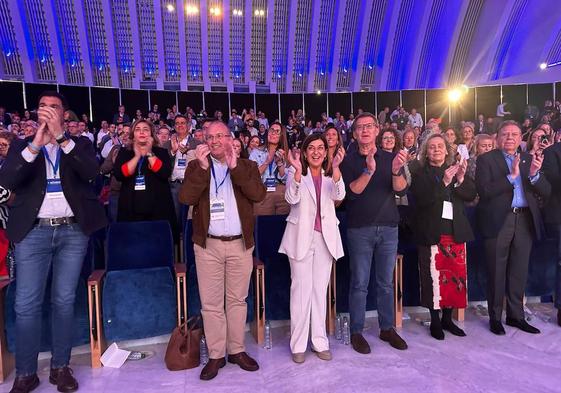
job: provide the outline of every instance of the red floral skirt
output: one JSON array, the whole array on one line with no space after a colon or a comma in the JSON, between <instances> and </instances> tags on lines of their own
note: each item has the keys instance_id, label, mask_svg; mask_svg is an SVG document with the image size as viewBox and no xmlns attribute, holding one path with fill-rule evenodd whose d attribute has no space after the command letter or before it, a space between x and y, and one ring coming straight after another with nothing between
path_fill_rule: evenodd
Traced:
<instances>
[{"instance_id":1,"label":"red floral skirt","mask_svg":"<svg viewBox=\"0 0 561 393\"><path fill-rule=\"evenodd\" d=\"M448 235L442 235L438 244L430 246L418 246L421 292L421 302L424 307L435 309L450 308L465 308L467 305L467 282L466 249L465 243L459 244L454 242L453 236Z\"/></svg>"}]
</instances>

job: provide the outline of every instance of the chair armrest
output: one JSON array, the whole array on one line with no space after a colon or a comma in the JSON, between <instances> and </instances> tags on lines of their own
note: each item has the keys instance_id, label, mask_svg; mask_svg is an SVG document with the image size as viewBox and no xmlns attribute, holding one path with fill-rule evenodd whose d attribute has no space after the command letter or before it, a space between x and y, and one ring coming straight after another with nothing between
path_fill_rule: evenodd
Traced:
<instances>
[{"instance_id":1,"label":"chair armrest","mask_svg":"<svg viewBox=\"0 0 561 393\"><path fill-rule=\"evenodd\" d=\"M254 268L264 268L264 262L260 259L256 257L253 257L253 264Z\"/></svg>"},{"instance_id":2,"label":"chair armrest","mask_svg":"<svg viewBox=\"0 0 561 393\"><path fill-rule=\"evenodd\" d=\"M103 268L98 270L94 270L88 278L88 286L96 285L100 285L103 279L106 272Z\"/></svg>"},{"instance_id":3,"label":"chair armrest","mask_svg":"<svg viewBox=\"0 0 561 393\"><path fill-rule=\"evenodd\" d=\"M186 277L187 269L186 264L184 263L175 263L174 266L175 273L176 277Z\"/></svg>"}]
</instances>

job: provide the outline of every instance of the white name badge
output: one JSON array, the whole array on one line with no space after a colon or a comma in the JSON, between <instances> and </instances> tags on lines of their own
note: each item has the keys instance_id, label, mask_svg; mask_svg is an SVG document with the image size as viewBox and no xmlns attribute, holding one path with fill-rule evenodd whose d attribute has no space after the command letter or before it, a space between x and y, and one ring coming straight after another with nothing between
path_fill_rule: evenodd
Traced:
<instances>
[{"instance_id":1,"label":"white name badge","mask_svg":"<svg viewBox=\"0 0 561 393\"><path fill-rule=\"evenodd\" d=\"M186 167L186 159L178 159L178 167Z\"/></svg>"},{"instance_id":2,"label":"white name badge","mask_svg":"<svg viewBox=\"0 0 561 393\"><path fill-rule=\"evenodd\" d=\"M143 175L137 175L135 179L135 191L142 191L146 189L145 178L145 176Z\"/></svg>"},{"instance_id":3,"label":"white name badge","mask_svg":"<svg viewBox=\"0 0 561 393\"><path fill-rule=\"evenodd\" d=\"M215 199L210 201L210 218L212 221L217 220L224 220L225 218L225 205L224 200L220 199Z\"/></svg>"},{"instance_id":4,"label":"white name badge","mask_svg":"<svg viewBox=\"0 0 561 393\"><path fill-rule=\"evenodd\" d=\"M453 220L453 206L451 202L449 201L445 201L443 202L442 217L444 219Z\"/></svg>"},{"instance_id":5,"label":"white name badge","mask_svg":"<svg viewBox=\"0 0 561 393\"><path fill-rule=\"evenodd\" d=\"M47 193L46 198L51 199L63 198L64 196L61 183L61 179L47 179Z\"/></svg>"},{"instance_id":6,"label":"white name badge","mask_svg":"<svg viewBox=\"0 0 561 393\"><path fill-rule=\"evenodd\" d=\"M267 192L272 192L276 191L276 179L274 178L266 178L265 183L266 189L267 187Z\"/></svg>"}]
</instances>

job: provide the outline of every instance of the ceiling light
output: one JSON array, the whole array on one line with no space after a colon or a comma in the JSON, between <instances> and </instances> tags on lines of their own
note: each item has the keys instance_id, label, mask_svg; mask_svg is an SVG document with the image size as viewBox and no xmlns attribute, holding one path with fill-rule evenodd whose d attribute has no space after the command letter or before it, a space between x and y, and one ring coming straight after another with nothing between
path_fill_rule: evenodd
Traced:
<instances>
[{"instance_id":1,"label":"ceiling light","mask_svg":"<svg viewBox=\"0 0 561 393\"><path fill-rule=\"evenodd\" d=\"M546 63L541 63L539 66L541 70L545 70L547 68L548 64Z\"/></svg>"},{"instance_id":2,"label":"ceiling light","mask_svg":"<svg viewBox=\"0 0 561 393\"><path fill-rule=\"evenodd\" d=\"M198 14L199 11L197 7L192 5L187 5L185 9L186 9L186 13L189 15L194 15Z\"/></svg>"},{"instance_id":3,"label":"ceiling light","mask_svg":"<svg viewBox=\"0 0 561 393\"><path fill-rule=\"evenodd\" d=\"M448 92L448 97L451 102L457 102L460 100L462 92L458 89L453 89Z\"/></svg>"},{"instance_id":4,"label":"ceiling light","mask_svg":"<svg viewBox=\"0 0 561 393\"><path fill-rule=\"evenodd\" d=\"M317 94L320 95L321 94L321 90L317 90Z\"/></svg>"}]
</instances>

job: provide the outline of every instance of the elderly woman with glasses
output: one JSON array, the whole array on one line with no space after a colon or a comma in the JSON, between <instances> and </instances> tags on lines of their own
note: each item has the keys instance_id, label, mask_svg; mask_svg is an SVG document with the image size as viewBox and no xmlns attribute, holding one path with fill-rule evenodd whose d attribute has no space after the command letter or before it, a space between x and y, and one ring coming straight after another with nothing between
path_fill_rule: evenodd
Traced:
<instances>
[{"instance_id":1,"label":"elderly woman with glasses","mask_svg":"<svg viewBox=\"0 0 561 393\"><path fill-rule=\"evenodd\" d=\"M284 197L285 191L285 184L287 175L286 166L286 155L288 151L288 146L286 130L282 124L278 122L273 122L267 133L266 140L262 147L252 150L249 159L256 162L263 182L267 189L267 193L264 201L254 204L254 211L255 215L283 215L289 213L290 208Z\"/></svg>"},{"instance_id":2,"label":"elderly woman with glasses","mask_svg":"<svg viewBox=\"0 0 561 393\"><path fill-rule=\"evenodd\" d=\"M416 202L414 222L414 237L417 244L421 289L421 304L429 309L431 317L430 332L431 336L438 340L444 340L444 329L455 336L465 336L465 332L452 322L452 308L466 308L467 298L466 242L474 238L470 225L465 214L465 203L473 200L476 195L475 183L466 175L467 161L455 162L453 150L442 134L432 134L423 144L419 157L421 166L413 175L411 190ZM442 320L439 316L442 309Z\"/></svg>"}]
</instances>

